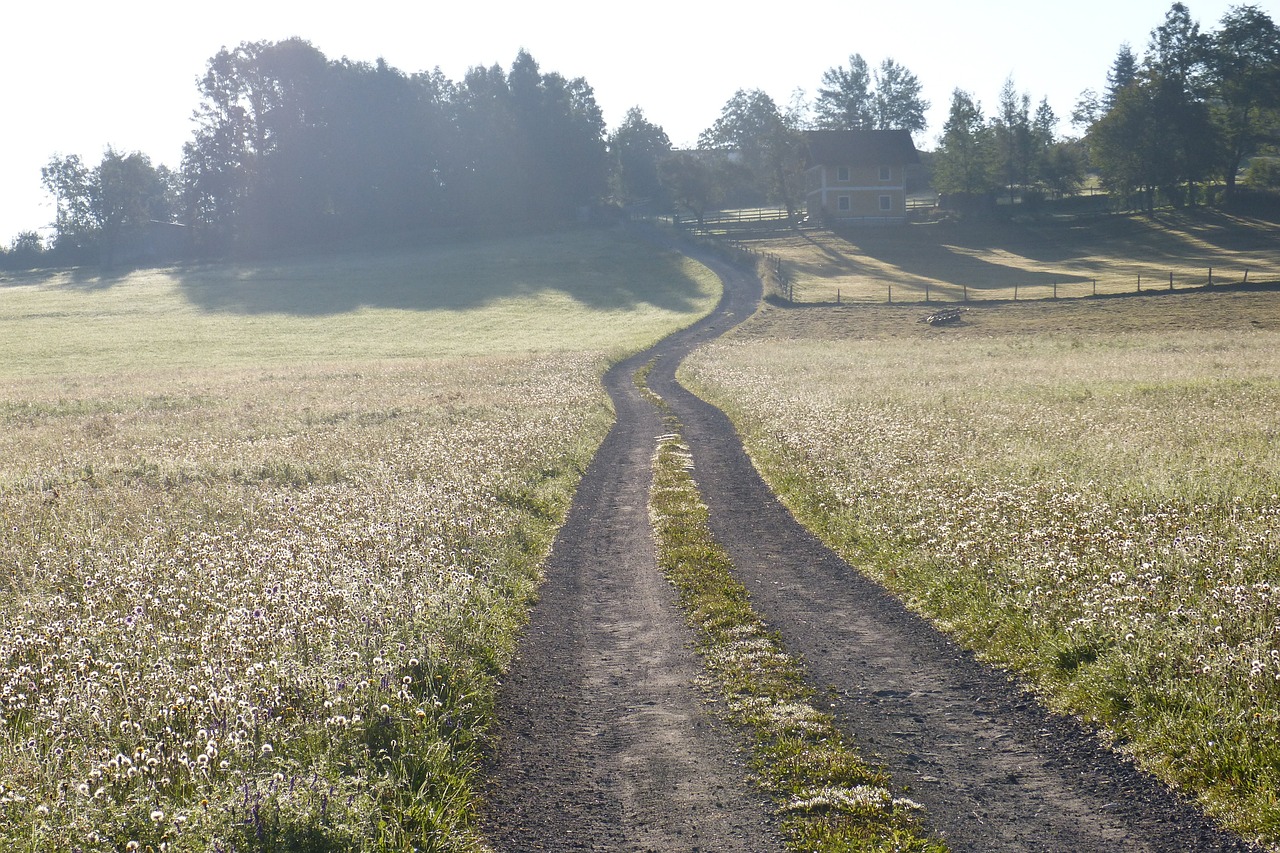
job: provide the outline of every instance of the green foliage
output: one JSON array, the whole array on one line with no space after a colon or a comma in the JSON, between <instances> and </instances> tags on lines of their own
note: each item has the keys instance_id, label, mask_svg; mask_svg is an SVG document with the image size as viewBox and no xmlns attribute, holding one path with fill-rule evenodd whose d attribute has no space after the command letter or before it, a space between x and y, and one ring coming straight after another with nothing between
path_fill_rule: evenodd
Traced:
<instances>
[{"instance_id":1,"label":"green foliage","mask_svg":"<svg viewBox=\"0 0 1280 853\"><path fill-rule=\"evenodd\" d=\"M1222 20L1220 29L1212 38L1209 54L1209 75L1213 90L1211 105L1214 123L1222 135L1221 170L1230 194L1234 189L1237 173L1243 161L1273 139L1280 128L1280 30L1268 15L1254 6L1243 6L1230 9Z\"/></svg>"},{"instance_id":2,"label":"green foliage","mask_svg":"<svg viewBox=\"0 0 1280 853\"><path fill-rule=\"evenodd\" d=\"M603 119L587 81L543 72L530 54L521 50L507 73L497 66L473 68L456 84L438 72L408 76L380 61L374 64L329 60L308 42L296 38L280 42L245 43L214 55L200 84L202 99L193 140L185 146L183 168L189 216L204 243L211 248L262 248L315 243L326 238L462 226L494 226L567 221L605 196L607 167Z\"/></svg>"},{"instance_id":3,"label":"green foliage","mask_svg":"<svg viewBox=\"0 0 1280 853\"><path fill-rule=\"evenodd\" d=\"M922 97L922 86L916 76L902 65L891 59L885 59L876 74L875 106L876 110L876 126L880 129L906 130L913 133L922 133L927 126L925 115L930 106L930 102Z\"/></svg>"},{"instance_id":4,"label":"green foliage","mask_svg":"<svg viewBox=\"0 0 1280 853\"><path fill-rule=\"evenodd\" d=\"M647 119L639 107L633 107L627 113L619 127L610 135L608 144L611 161L611 186L615 201L625 207L636 205L647 205L664 211L668 206L667 193L662 181L661 165L671 154L671 143L664 130Z\"/></svg>"},{"instance_id":5,"label":"green foliage","mask_svg":"<svg viewBox=\"0 0 1280 853\"><path fill-rule=\"evenodd\" d=\"M1208 173L1214 135L1210 127L1208 110L1204 103L1186 99L1174 80L1147 75L1120 93L1113 108L1090 130L1089 139L1092 160L1109 188L1122 194L1141 193L1144 208L1153 209L1157 190L1174 199L1182 198L1181 188L1185 183L1203 179Z\"/></svg>"},{"instance_id":6,"label":"green foliage","mask_svg":"<svg viewBox=\"0 0 1280 853\"><path fill-rule=\"evenodd\" d=\"M793 116L784 113L767 93L756 89L737 91L724 106L718 119L699 136L698 147L704 151L722 153L736 159L750 176L761 201L785 205L789 209L797 203L801 188L802 162L799 129Z\"/></svg>"},{"instance_id":7,"label":"green foliage","mask_svg":"<svg viewBox=\"0 0 1280 853\"><path fill-rule=\"evenodd\" d=\"M7 250L0 247L0 268L15 270L31 269L39 265L44 255L45 249L44 241L38 232L32 231L24 231L15 236Z\"/></svg>"},{"instance_id":8,"label":"green foliage","mask_svg":"<svg viewBox=\"0 0 1280 853\"><path fill-rule=\"evenodd\" d=\"M42 170L42 180L47 190L54 196L56 209L52 250L62 257L73 261L86 259L89 252L96 252L103 265L110 266L118 262L136 260L144 253L146 236L151 221L170 223L177 212L177 178L164 167L154 167L147 156L137 152L125 156L108 147L99 164L90 170L77 156L55 157Z\"/></svg>"},{"instance_id":9,"label":"green foliage","mask_svg":"<svg viewBox=\"0 0 1280 853\"><path fill-rule=\"evenodd\" d=\"M930 103L922 97L922 87L917 77L902 65L891 59L885 59L873 74L860 53L849 56L849 66L828 68L822 75L822 84L815 101L816 122L819 129L883 129L906 130L916 134L926 128L925 116Z\"/></svg>"},{"instance_id":10,"label":"green foliage","mask_svg":"<svg viewBox=\"0 0 1280 853\"><path fill-rule=\"evenodd\" d=\"M1245 181L1248 186L1257 189L1269 190L1280 189L1280 158L1272 157L1256 157L1250 163L1246 175Z\"/></svg>"},{"instance_id":11,"label":"green foliage","mask_svg":"<svg viewBox=\"0 0 1280 853\"><path fill-rule=\"evenodd\" d=\"M1119 94L1137 81L1139 69L1138 58L1127 41L1119 49L1112 66L1107 75L1107 86L1105 94L1104 106L1107 110L1114 106Z\"/></svg>"},{"instance_id":12,"label":"green foliage","mask_svg":"<svg viewBox=\"0 0 1280 853\"><path fill-rule=\"evenodd\" d=\"M815 101L816 122L820 129L870 129L875 127L875 101L870 70L866 61L859 53L850 55L848 67L840 66L827 69L822 76L822 85Z\"/></svg>"},{"instance_id":13,"label":"green foliage","mask_svg":"<svg viewBox=\"0 0 1280 853\"><path fill-rule=\"evenodd\" d=\"M981 106L970 94L958 89L953 92L949 115L944 127L940 145L934 160L934 186L943 194L981 195L996 188L994 150Z\"/></svg>"},{"instance_id":14,"label":"green foliage","mask_svg":"<svg viewBox=\"0 0 1280 853\"><path fill-rule=\"evenodd\" d=\"M1084 162L1079 150L1069 141L1056 140L1057 118L1047 101L1043 98L1032 115L1029 94L1018 92L1011 77L1005 83L1000 93L997 113L987 122L980 105L970 94L959 90L953 92L951 108L934 162L934 185L941 193L956 194L962 198L988 197L1002 187L1013 204L1021 194L1023 202L1048 192L1061 194L1072 191L1082 183Z\"/></svg>"},{"instance_id":15,"label":"green foliage","mask_svg":"<svg viewBox=\"0 0 1280 853\"><path fill-rule=\"evenodd\" d=\"M1197 198L1188 190L1209 179L1225 181L1228 197L1233 193L1240 168L1280 128L1280 31L1268 15L1254 6L1233 7L1223 17L1219 31L1204 34L1184 4L1174 2L1161 25L1152 32L1148 52L1140 63L1125 45L1108 76L1106 99L1082 117L1089 123L1088 139L1093 160L1105 184L1118 193L1138 197L1143 208L1153 210L1158 195L1180 206Z\"/></svg>"}]
</instances>

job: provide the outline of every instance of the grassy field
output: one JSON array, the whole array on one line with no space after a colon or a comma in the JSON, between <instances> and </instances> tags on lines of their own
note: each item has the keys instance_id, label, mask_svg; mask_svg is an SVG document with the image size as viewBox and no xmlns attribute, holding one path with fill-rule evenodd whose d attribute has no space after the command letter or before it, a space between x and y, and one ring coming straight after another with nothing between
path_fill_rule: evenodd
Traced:
<instances>
[{"instance_id":1,"label":"grassy field","mask_svg":"<svg viewBox=\"0 0 1280 853\"><path fill-rule=\"evenodd\" d=\"M1264 292L1191 294L1097 301L978 304L954 327L923 324L924 305L770 308L726 341L698 351L684 369L684 379L729 411L766 477L798 517L859 566L990 660L1013 669L1052 706L1094 723L1139 762L1195 797L1230 826L1275 846L1280 838L1280 376L1280 295Z\"/></svg>"},{"instance_id":2,"label":"grassy field","mask_svg":"<svg viewBox=\"0 0 1280 853\"><path fill-rule=\"evenodd\" d=\"M607 361L689 322L713 305L719 285L704 267L606 233L586 233L373 256L342 255L274 265L162 270L111 277L65 273L0 282L0 847L14 851L231 850L478 850L473 781L500 667L507 661L552 535L611 417L597 377Z\"/></svg>"},{"instance_id":3,"label":"grassy field","mask_svg":"<svg viewBox=\"0 0 1280 853\"><path fill-rule=\"evenodd\" d=\"M796 302L888 302L891 287L893 301L959 301L963 299L1038 299L1109 294L1168 289L1170 272L1176 289L1208 285L1211 268L1214 284L1239 283L1248 271L1248 281L1280 281L1280 251L1274 222L1203 212L1162 214L1159 218L1119 217L1076 223L1050 222L1038 225L997 225L958 223L914 224L904 228L861 229L838 234L816 230L745 241L744 246L780 257L793 283Z\"/></svg>"},{"instance_id":4,"label":"grassy field","mask_svg":"<svg viewBox=\"0 0 1280 853\"><path fill-rule=\"evenodd\" d=\"M364 255L320 255L274 263L189 267L109 275L91 271L0 276L0 377L59 376L67 377L188 368L252 366L321 361L432 358L483 354L596 350L610 355L630 351L706 307L704 292L690 293L687 267L677 258L600 234L555 236Z\"/></svg>"}]
</instances>

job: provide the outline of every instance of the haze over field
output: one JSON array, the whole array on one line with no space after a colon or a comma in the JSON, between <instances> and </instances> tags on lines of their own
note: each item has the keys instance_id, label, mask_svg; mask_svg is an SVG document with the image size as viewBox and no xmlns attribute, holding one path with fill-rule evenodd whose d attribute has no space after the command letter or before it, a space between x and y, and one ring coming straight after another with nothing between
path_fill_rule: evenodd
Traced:
<instances>
[{"instance_id":1,"label":"haze over field","mask_svg":"<svg viewBox=\"0 0 1280 853\"><path fill-rule=\"evenodd\" d=\"M302 36L330 57L371 62L379 57L408 73L439 68L456 80L472 65L508 65L523 47L545 68L588 80L611 128L636 104L680 146L691 146L739 88L761 88L784 105L799 88L812 98L825 71L859 52L873 64L892 57L918 75L932 104L928 128L916 143L933 148L953 89L959 86L990 106L1008 76L1035 100L1046 97L1060 118L1069 115L1081 90L1101 87L1117 48L1126 41L1140 53L1171 4L1165 0L1083 1L1071 4L1029 4L992 0L956 4L945 0L920 0L907 16L887 2L816 0L776 22L721 0L690 5L661 0L645 5L643 16L601 16L599 6L575 0L533 6L500 0L478 22L472 7L380 1L362 4L360 14L290 3L258 4L235 0L219 4L214 18L202 7L180 7L144 0L113 6L74 0L61 6L56 20L30 3L9 11L0 35L0 78L5 81L7 132L0 147L0 245L20 231L43 228L53 219L52 203L40 185L40 169L55 154L77 154L95 163L108 145L121 152L142 151L157 164L179 167L182 144L191 138L190 116L199 101L195 81L221 46ZM1234 3L1224 0L1192 0L1189 10L1204 28L1211 28Z\"/></svg>"}]
</instances>

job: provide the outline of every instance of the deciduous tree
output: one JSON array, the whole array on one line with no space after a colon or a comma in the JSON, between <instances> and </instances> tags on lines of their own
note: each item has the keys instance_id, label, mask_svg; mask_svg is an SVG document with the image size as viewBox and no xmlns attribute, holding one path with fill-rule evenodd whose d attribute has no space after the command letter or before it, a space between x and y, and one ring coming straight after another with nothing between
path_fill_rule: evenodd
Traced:
<instances>
[{"instance_id":1,"label":"deciduous tree","mask_svg":"<svg viewBox=\"0 0 1280 853\"><path fill-rule=\"evenodd\" d=\"M875 127L876 115L876 99L872 89L872 79L869 66L860 54L855 53L850 56L848 65L829 68L822 74L822 85L819 89L815 102L816 124L821 129L869 129Z\"/></svg>"},{"instance_id":2,"label":"deciduous tree","mask_svg":"<svg viewBox=\"0 0 1280 853\"><path fill-rule=\"evenodd\" d=\"M931 104L922 96L922 85L916 76L906 68L892 59L885 59L876 74L875 107L876 127L880 129L906 130L912 133L922 133L927 126L925 115Z\"/></svg>"},{"instance_id":3,"label":"deciduous tree","mask_svg":"<svg viewBox=\"0 0 1280 853\"><path fill-rule=\"evenodd\" d=\"M154 220L169 222L170 196L165 174L155 168L147 156L138 152L123 155L109 148L93 175L93 214L97 229L104 263L111 264L123 259L119 253L130 243L138 243L144 239L149 223Z\"/></svg>"},{"instance_id":4,"label":"deciduous tree","mask_svg":"<svg viewBox=\"0 0 1280 853\"><path fill-rule=\"evenodd\" d=\"M917 77L904 66L891 59L885 59L873 74L861 54L850 55L848 66L833 67L824 72L815 104L816 122L820 129L896 129L919 133L927 126L925 116L930 103L922 97L922 86Z\"/></svg>"},{"instance_id":5,"label":"deciduous tree","mask_svg":"<svg viewBox=\"0 0 1280 853\"><path fill-rule=\"evenodd\" d=\"M1280 30L1267 14L1253 5L1231 8L1222 19L1220 28L1212 37L1207 65L1212 119L1221 136L1220 163L1229 198L1235 193L1237 175L1245 158L1256 152L1265 141L1280 139Z\"/></svg>"},{"instance_id":6,"label":"deciduous tree","mask_svg":"<svg viewBox=\"0 0 1280 853\"><path fill-rule=\"evenodd\" d=\"M998 185L993 178L994 165L990 141L991 135L980 104L972 95L957 88L952 94L950 109L934 162L934 184L940 193L968 196L985 195Z\"/></svg>"},{"instance_id":7,"label":"deciduous tree","mask_svg":"<svg viewBox=\"0 0 1280 853\"><path fill-rule=\"evenodd\" d=\"M801 164L798 128L793 127L770 96L761 90L739 90L725 105L715 123L699 136L699 149L736 153L754 177L765 199L793 209L800 189Z\"/></svg>"},{"instance_id":8,"label":"deciduous tree","mask_svg":"<svg viewBox=\"0 0 1280 853\"><path fill-rule=\"evenodd\" d=\"M93 192L91 171L85 166L78 155L56 156L41 170L42 185L54 198L55 205L54 234L54 247L64 251L79 249L93 242L96 227L93 216Z\"/></svg>"},{"instance_id":9,"label":"deciduous tree","mask_svg":"<svg viewBox=\"0 0 1280 853\"><path fill-rule=\"evenodd\" d=\"M669 138L663 128L649 121L639 106L630 108L620 124L609 137L608 144L611 160L611 182L614 198L624 206L640 204L663 204L665 194L660 175L660 164L670 156L672 146Z\"/></svg>"}]
</instances>

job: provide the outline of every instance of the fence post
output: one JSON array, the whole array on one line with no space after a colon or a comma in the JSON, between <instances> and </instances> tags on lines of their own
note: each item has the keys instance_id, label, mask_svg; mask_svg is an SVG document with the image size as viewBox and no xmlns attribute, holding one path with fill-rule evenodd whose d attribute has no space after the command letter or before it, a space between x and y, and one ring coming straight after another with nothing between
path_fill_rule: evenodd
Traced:
<instances>
[{"instance_id":1,"label":"fence post","mask_svg":"<svg viewBox=\"0 0 1280 853\"><path fill-rule=\"evenodd\" d=\"M1097 293L1097 282L1096 278L1094 279L1093 280L1093 287L1092 291L1094 296L1096 297Z\"/></svg>"},{"instance_id":2,"label":"fence post","mask_svg":"<svg viewBox=\"0 0 1280 853\"><path fill-rule=\"evenodd\" d=\"M1246 268L1244 275L1243 283L1247 283L1248 280L1249 268Z\"/></svg>"},{"instance_id":3,"label":"fence post","mask_svg":"<svg viewBox=\"0 0 1280 853\"><path fill-rule=\"evenodd\" d=\"M1208 276L1208 284L1211 288L1213 285L1213 271L1212 267L1209 267Z\"/></svg>"},{"instance_id":4,"label":"fence post","mask_svg":"<svg viewBox=\"0 0 1280 853\"><path fill-rule=\"evenodd\" d=\"M1139 273L1138 276L1138 284L1137 288L1138 292L1141 292L1141 273Z\"/></svg>"},{"instance_id":5,"label":"fence post","mask_svg":"<svg viewBox=\"0 0 1280 853\"><path fill-rule=\"evenodd\" d=\"M1169 289L1171 292L1174 288L1174 275L1172 271L1170 271L1169 276Z\"/></svg>"},{"instance_id":6,"label":"fence post","mask_svg":"<svg viewBox=\"0 0 1280 853\"><path fill-rule=\"evenodd\" d=\"M1057 288L1058 284L1056 279L1053 284L1053 298L1055 301L1058 297L1057 292Z\"/></svg>"},{"instance_id":7,"label":"fence post","mask_svg":"<svg viewBox=\"0 0 1280 853\"><path fill-rule=\"evenodd\" d=\"M888 304L892 304L892 286L890 283L888 286Z\"/></svg>"},{"instance_id":8,"label":"fence post","mask_svg":"<svg viewBox=\"0 0 1280 853\"><path fill-rule=\"evenodd\" d=\"M841 291L839 287L837 290L837 305L841 305Z\"/></svg>"},{"instance_id":9,"label":"fence post","mask_svg":"<svg viewBox=\"0 0 1280 853\"><path fill-rule=\"evenodd\" d=\"M1018 301L1018 285L1015 281L1014 296L1014 301Z\"/></svg>"},{"instance_id":10,"label":"fence post","mask_svg":"<svg viewBox=\"0 0 1280 853\"><path fill-rule=\"evenodd\" d=\"M925 302L927 305L930 301L930 286L928 282L926 282ZM1247 279L1247 270L1246 272L1246 281Z\"/></svg>"},{"instance_id":11,"label":"fence post","mask_svg":"<svg viewBox=\"0 0 1280 853\"><path fill-rule=\"evenodd\" d=\"M966 302L968 301L967 288L967 282L963 286L963 301Z\"/></svg>"}]
</instances>

